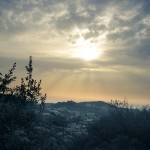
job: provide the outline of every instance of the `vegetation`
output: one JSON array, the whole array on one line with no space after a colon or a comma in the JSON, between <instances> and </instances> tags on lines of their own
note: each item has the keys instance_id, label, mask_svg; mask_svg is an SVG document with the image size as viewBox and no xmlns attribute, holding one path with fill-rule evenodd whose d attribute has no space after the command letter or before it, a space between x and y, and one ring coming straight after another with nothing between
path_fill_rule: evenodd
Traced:
<instances>
[{"instance_id":1,"label":"vegetation","mask_svg":"<svg viewBox=\"0 0 150 150\"><path fill-rule=\"evenodd\" d=\"M112 111L110 115L102 117L97 121L88 126L88 132L87 136L82 136L74 141L74 145L73 150L125 150L148 150L150 149L150 145L149 141L150 137L150 110L148 106L144 107L141 109L134 109L131 107L129 107L127 101L122 102L115 100L117 101L112 101L112 104L117 108Z\"/></svg>"},{"instance_id":2,"label":"vegetation","mask_svg":"<svg viewBox=\"0 0 150 150\"><path fill-rule=\"evenodd\" d=\"M13 95L17 98L20 98L23 102L23 100L27 102L40 103L42 105L44 105L46 97L46 93L45 95L42 95L41 90L41 79L38 83L34 78L33 80L33 75L32 58L30 55L29 62L28 66L25 67L27 72L27 76L25 78L21 78L21 85L17 86L14 88L10 88L9 86L14 80L15 82L16 77L13 76L13 73L16 67L16 63L14 63L13 67L9 71L8 73L3 76L2 77L2 73L0 73L0 93L4 94L8 94Z\"/></svg>"},{"instance_id":3,"label":"vegetation","mask_svg":"<svg viewBox=\"0 0 150 150\"><path fill-rule=\"evenodd\" d=\"M65 150L68 144L63 145L63 138L60 138L58 133L63 131L67 124L67 120L63 116L52 114L46 115L46 111L44 108L45 103L46 95L42 95L41 90L41 79L38 83L33 77L33 73L32 58L30 55L28 66L25 67L27 72L27 76L25 78L21 78L21 84L14 87L13 88L10 86L12 82L16 80L16 78L13 74L16 67L16 62L13 66L8 73L4 75L0 72L0 150L56 150L58 149Z\"/></svg>"},{"instance_id":4,"label":"vegetation","mask_svg":"<svg viewBox=\"0 0 150 150\"><path fill-rule=\"evenodd\" d=\"M42 112L44 105L46 97L46 95L42 95L40 91L41 91L41 79L38 83L37 81L33 79L33 74L32 76L33 71L32 62L32 57L30 57L28 66L26 66L27 76L27 77L21 79L21 83L20 85L13 88L10 87L10 85L16 78L13 74L16 67L16 63L14 63L13 67L9 71L8 73L3 76L1 72L0 75L0 149L3 150L19 150L24 149L22 150L30 149L34 150L35 149L41 149L42 144L41 143L48 141L43 139L47 137L47 136L50 137L46 139L52 138L52 134L50 130L45 131L44 124L41 123L45 121L43 121ZM44 128L43 130L40 128ZM45 146L46 148L46 143Z\"/></svg>"},{"instance_id":5,"label":"vegetation","mask_svg":"<svg viewBox=\"0 0 150 150\"><path fill-rule=\"evenodd\" d=\"M10 87L11 83L17 79L13 74L16 67L16 63L14 63L12 69L10 69L8 73L4 75L0 72L0 149L3 150L149 150L150 148L150 110L148 106L141 108L133 108L129 106L126 100L122 102L117 100L113 101L109 104L103 102L89 103L84 103L78 104L72 101L65 103L59 103L52 105L54 108L54 112L44 109L46 95L42 95L41 90L41 79L38 83L33 77L32 57L30 57L28 66L25 67L27 72L27 76L25 78L21 78L21 84L14 87ZM67 115L76 114L73 112L77 112L79 114L86 112L86 114L94 109L93 113L96 115L101 117L87 126L87 133L79 135L71 134L67 129L71 129L72 134L72 129L67 127L72 124L76 123L80 125L85 121L82 117L77 115L76 118L70 117L70 120L65 116L55 113L55 110L60 108L60 106L64 108L59 110L69 109ZM98 111L99 108L103 109L104 115L98 115L103 110Z\"/></svg>"},{"instance_id":6,"label":"vegetation","mask_svg":"<svg viewBox=\"0 0 150 150\"><path fill-rule=\"evenodd\" d=\"M16 63L15 62L12 68L13 69L10 69L8 73L4 75L4 78L1 72L0 75L0 93L4 93L3 94L7 93L11 93L14 91L12 89L8 87L10 83L14 81L16 78L17 77L13 77L13 71L14 71L16 67Z\"/></svg>"}]
</instances>

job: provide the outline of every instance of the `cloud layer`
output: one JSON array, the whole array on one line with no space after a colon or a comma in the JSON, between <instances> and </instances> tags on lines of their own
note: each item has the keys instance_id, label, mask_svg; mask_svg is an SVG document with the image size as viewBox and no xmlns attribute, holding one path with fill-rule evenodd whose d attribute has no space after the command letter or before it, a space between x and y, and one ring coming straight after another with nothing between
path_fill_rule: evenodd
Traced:
<instances>
[{"instance_id":1,"label":"cloud layer","mask_svg":"<svg viewBox=\"0 0 150 150\"><path fill-rule=\"evenodd\" d=\"M46 91L52 95L56 95L61 96L68 93L72 86L72 94L76 97L82 97L110 99L110 97L115 98L128 97L139 103L143 102L139 99L146 101L144 103L148 103L150 97L147 90L150 89L150 67L150 49L150 8L149 10L150 2L147 0L142 1L140 0L111 0L77 0L75 1L69 0L2 0L0 2L0 62L1 60L0 66L1 70L5 70L4 67L11 60L15 59L22 64L25 62L20 59L27 59L29 55L32 55L35 59L39 68L43 73L40 75L45 78L50 72L55 75L50 78L50 74L46 79L49 84L44 87ZM82 60L72 57L72 53L77 47L75 43L79 38L83 38L85 41L89 41L103 51L102 55L97 59L91 62L86 62Z\"/></svg>"}]
</instances>

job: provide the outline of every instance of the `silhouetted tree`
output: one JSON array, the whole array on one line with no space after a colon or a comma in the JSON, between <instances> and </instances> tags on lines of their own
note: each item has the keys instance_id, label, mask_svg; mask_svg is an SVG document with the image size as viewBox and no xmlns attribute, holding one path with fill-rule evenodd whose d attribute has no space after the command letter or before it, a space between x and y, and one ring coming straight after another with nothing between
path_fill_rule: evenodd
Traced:
<instances>
[{"instance_id":1,"label":"silhouetted tree","mask_svg":"<svg viewBox=\"0 0 150 150\"><path fill-rule=\"evenodd\" d=\"M32 60L32 56L30 56L29 61L29 62L28 66L25 66L27 72L27 76L25 78L21 78L21 84L20 86L16 86L15 90L13 91L15 91L15 95L29 102L37 103L40 102L40 103L43 108L45 101L46 97L46 93L45 95L42 95L41 90L41 79L38 83L34 78L33 80L33 71Z\"/></svg>"},{"instance_id":2,"label":"silhouetted tree","mask_svg":"<svg viewBox=\"0 0 150 150\"><path fill-rule=\"evenodd\" d=\"M111 103L110 104L119 108L129 108L128 101L126 98L122 101L118 100L111 100Z\"/></svg>"},{"instance_id":3,"label":"silhouetted tree","mask_svg":"<svg viewBox=\"0 0 150 150\"><path fill-rule=\"evenodd\" d=\"M26 66L27 73L27 77L23 78L21 78L21 83L20 85L15 87L16 88L10 88L9 86L14 80L15 82L16 77L14 77L13 73L16 67L16 63L15 62L12 68L13 69L10 69L8 73L3 76L1 72L0 75L0 150L18 150L22 149L24 150L31 149L35 150L42 149L41 147L43 146L45 136L49 137L51 134L51 130L50 128L48 132L42 123L42 119L43 119L40 107L43 108L45 103L46 95L42 95L41 90L41 79L38 83L37 81L33 79L32 75L33 71L32 62L32 57L30 56L29 62L28 66Z\"/></svg>"},{"instance_id":4,"label":"silhouetted tree","mask_svg":"<svg viewBox=\"0 0 150 150\"><path fill-rule=\"evenodd\" d=\"M16 63L14 63L12 69L10 69L8 73L4 75L4 78L1 72L0 75L0 93L6 94L4 93L10 94L8 93L13 93L13 89L7 86L9 86L14 80L15 82L16 77L13 76L13 73L16 67Z\"/></svg>"}]
</instances>

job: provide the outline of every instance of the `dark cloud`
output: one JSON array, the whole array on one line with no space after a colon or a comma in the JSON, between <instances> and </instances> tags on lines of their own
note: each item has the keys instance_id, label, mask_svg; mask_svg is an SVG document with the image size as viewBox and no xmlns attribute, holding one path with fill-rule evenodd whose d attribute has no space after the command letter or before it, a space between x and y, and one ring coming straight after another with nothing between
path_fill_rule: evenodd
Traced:
<instances>
[{"instance_id":1,"label":"dark cloud","mask_svg":"<svg viewBox=\"0 0 150 150\"><path fill-rule=\"evenodd\" d=\"M146 38L148 39L144 39L140 41L136 48L133 52L133 55L137 57L143 58L144 60L147 59L149 60L150 56L150 41L149 43L150 39L150 38Z\"/></svg>"},{"instance_id":2,"label":"dark cloud","mask_svg":"<svg viewBox=\"0 0 150 150\"><path fill-rule=\"evenodd\" d=\"M134 31L130 30L124 30L126 31L121 31L123 32L119 31L115 33L112 33L107 36L108 40L122 40L120 41L124 40L128 40L134 37L136 33Z\"/></svg>"}]
</instances>

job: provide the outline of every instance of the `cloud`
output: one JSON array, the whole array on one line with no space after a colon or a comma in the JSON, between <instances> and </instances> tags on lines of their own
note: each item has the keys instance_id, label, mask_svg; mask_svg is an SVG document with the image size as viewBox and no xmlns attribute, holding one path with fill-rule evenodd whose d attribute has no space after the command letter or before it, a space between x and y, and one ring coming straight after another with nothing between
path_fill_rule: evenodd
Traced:
<instances>
[{"instance_id":1,"label":"cloud","mask_svg":"<svg viewBox=\"0 0 150 150\"><path fill-rule=\"evenodd\" d=\"M28 0L28 1L15 0L16 1L5 1L1 0L1 18L0 23L1 21L1 32L13 34L17 34L25 32L33 31L35 32L48 31L48 35L50 32L49 31L57 32L55 34L62 35L62 34L66 35L67 33L71 34L75 28L82 29L86 29L90 31L82 35L87 39L93 38L97 38L103 34L108 34L108 37L110 37L109 35L115 34L117 29L119 33L126 34L126 33L120 31L122 27L129 29L129 33L133 28L136 28L132 26L138 22L139 22L140 16L136 21L135 17L138 16L138 10L140 14L143 9L142 8L146 6L139 3L137 4L132 2L126 1L120 2L116 0L112 1L102 1L104 0L99 1L95 0L91 2L87 0L81 1L74 1L76 2L64 0L62 1L58 0L54 1L53 0L49 0L37 1L39 0L32 1ZM140 8L142 9L140 12Z\"/></svg>"},{"instance_id":2,"label":"cloud","mask_svg":"<svg viewBox=\"0 0 150 150\"><path fill-rule=\"evenodd\" d=\"M0 0L0 50L1 54L0 63L0 68L3 68L5 63L10 62L10 58L21 59L28 58L29 55L33 55L36 59L37 64L41 70L45 73L52 71L54 73L59 74L57 80L66 75L65 80L67 81L68 89L71 85L71 79L74 84L80 75L81 77L79 81L87 88L93 82L93 92L95 91L102 90L105 94L107 90L112 94L113 85L121 94L121 88L123 96L125 94L123 91L132 91L141 84L144 89L138 88L136 92L141 90L144 93L149 87L147 83L149 83L149 78L145 75L150 73L149 68L150 63L149 60L150 52L149 48L150 34L150 17L149 13L150 11L149 6L150 2L147 0L143 1L139 0L122 0L124 1L116 0L78 0L74 1L66 0L25 0ZM96 60L89 63L73 58L71 54L76 48L76 42L80 37L96 45L98 49L103 51L102 55ZM97 85L104 84L104 90ZM61 81L61 85L63 86L65 81ZM125 84L124 88L118 86ZM80 87L77 84L75 90ZM69 72L75 72L71 75ZM20 61L22 65L25 63ZM110 72L112 76L108 75ZM130 87L130 82L132 86Z\"/></svg>"},{"instance_id":3,"label":"cloud","mask_svg":"<svg viewBox=\"0 0 150 150\"><path fill-rule=\"evenodd\" d=\"M150 45L146 44L145 46L144 38L147 39L149 38L150 19L149 12L147 8L149 2L147 1L132 1L121 1L115 0L111 1L107 0L97 0L91 1L87 0L79 1L55 0L29 0L25 1L21 0L7 1L2 0L0 3L0 28L1 36L0 36L3 41L7 39L9 41L26 41L24 40L33 41L38 43L45 42L50 42L55 39L56 41L60 38L64 37L67 42L71 42L73 44L78 38L82 36L87 40L90 40L99 43L104 40L107 41L108 48L116 44L114 43L126 43L126 51L135 51L137 50L133 50L135 47L145 47ZM148 53L148 50L144 50L140 53L143 55ZM134 42L135 43L131 49L130 44ZM137 55L140 54L139 48L138 48Z\"/></svg>"}]
</instances>

